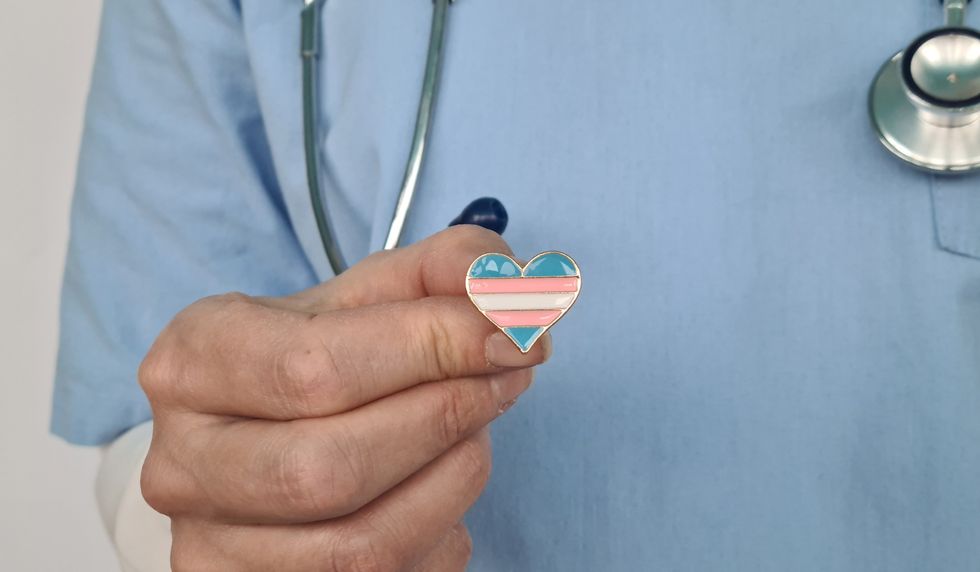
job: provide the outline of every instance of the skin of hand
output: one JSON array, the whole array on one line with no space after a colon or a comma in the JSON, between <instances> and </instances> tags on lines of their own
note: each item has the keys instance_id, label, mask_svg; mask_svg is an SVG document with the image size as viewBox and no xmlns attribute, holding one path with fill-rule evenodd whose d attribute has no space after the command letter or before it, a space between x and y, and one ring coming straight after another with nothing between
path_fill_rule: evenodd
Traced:
<instances>
[{"instance_id":1,"label":"skin of hand","mask_svg":"<svg viewBox=\"0 0 980 572\"><path fill-rule=\"evenodd\" d=\"M503 413L532 382L532 367L547 360L552 342L547 335L525 355L474 308L465 295L465 276L471 262L484 252L511 253L500 236L478 227L460 225L405 248L374 254L333 280L286 298L255 298L236 293L204 298L184 310L163 330L139 368L139 381L151 403L154 419L153 438L141 475L142 493L151 507L171 518L173 570L311 570L335 572L458 571L465 569L473 545L461 519L486 485L492 463L487 425Z\"/></svg>"}]
</instances>

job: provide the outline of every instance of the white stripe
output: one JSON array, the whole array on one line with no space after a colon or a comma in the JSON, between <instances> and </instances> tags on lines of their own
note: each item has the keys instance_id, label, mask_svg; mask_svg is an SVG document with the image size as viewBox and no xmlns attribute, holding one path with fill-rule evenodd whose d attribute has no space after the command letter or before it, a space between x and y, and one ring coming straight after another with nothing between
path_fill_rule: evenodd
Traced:
<instances>
[{"instance_id":1,"label":"white stripe","mask_svg":"<svg viewBox=\"0 0 980 572\"><path fill-rule=\"evenodd\" d=\"M569 307L578 293L572 292L570 293L515 293L483 294L471 295L476 305L483 311L500 310L536 310L565 309Z\"/></svg>"}]
</instances>

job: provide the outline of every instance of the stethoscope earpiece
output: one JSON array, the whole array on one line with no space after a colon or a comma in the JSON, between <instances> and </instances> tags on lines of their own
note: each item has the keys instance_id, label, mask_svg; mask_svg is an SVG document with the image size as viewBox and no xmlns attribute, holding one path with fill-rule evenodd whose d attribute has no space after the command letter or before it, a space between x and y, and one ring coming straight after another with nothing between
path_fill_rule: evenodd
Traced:
<instances>
[{"instance_id":1,"label":"stethoscope earpiece","mask_svg":"<svg viewBox=\"0 0 980 572\"><path fill-rule=\"evenodd\" d=\"M879 139L886 148L901 159L918 167L938 173L968 172L980 168L980 48L980 31L963 26L967 0L945 0L946 25L922 35L884 64L873 81L869 95L869 111Z\"/></svg>"}]
</instances>

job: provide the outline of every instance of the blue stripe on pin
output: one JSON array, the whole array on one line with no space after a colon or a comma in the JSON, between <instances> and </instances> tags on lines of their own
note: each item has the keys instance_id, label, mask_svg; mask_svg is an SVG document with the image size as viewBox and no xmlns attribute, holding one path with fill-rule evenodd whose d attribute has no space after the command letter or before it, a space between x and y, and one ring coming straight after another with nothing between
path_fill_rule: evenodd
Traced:
<instances>
[{"instance_id":1,"label":"blue stripe on pin","mask_svg":"<svg viewBox=\"0 0 980 572\"><path fill-rule=\"evenodd\" d=\"M481 257L470 268L469 276L473 278L504 278L517 277L521 275L520 269L509 257L498 254L489 254Z\"/></svg>"},{"instance_id":2,"label":"blue stripe on pin","mask_svg":"<svg viewBox=\"0 0 980 572\"><path fill-rule=\"evenodd\" d=\"M534 343L544 332L546 328L540 327L508 327L502 329L505 334L521 349L521 351L526 353Z\"/></svg>"},{"instance_id":3,"label":"blue stripe on pin","mask_svg":"<svg viewBox=\"0 0 980 572\"><path fill-rule=\"evenodd\" d=\"M569 257L561 253L556 252L553 252L540 255L531 261L524 270L524 275L530 277L554 277L577 276L578 272L574 263Z\"/></svg>"}]
</instances>

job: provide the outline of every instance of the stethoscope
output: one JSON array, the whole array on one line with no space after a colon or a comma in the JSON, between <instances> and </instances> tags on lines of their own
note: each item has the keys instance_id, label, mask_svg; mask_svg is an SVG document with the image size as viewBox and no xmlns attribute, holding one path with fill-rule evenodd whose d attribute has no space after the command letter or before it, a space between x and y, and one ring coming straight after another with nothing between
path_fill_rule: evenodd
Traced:
<instances>
[{"instance_id":1,"label":"stethoscope","mask_svg":"<svg viewBox=\"0 0 980 572\"><path fill-rule=\"evenodd\" d=\"M873 125L882 144L895 155L914 166L936 173L963 173L980 169L980 47L980 31L963 26L968 0L940 0L945 10L945 26L923 34L884 64L873 81L869 95L869 109Z\"/></svg>"},{"instance_id":2,"label":"stethoscope","mask_svg":"<svg viewBox=\"0 0 980 572\"><path fill-rule=\"evenodd\" d=\"M314 215L324 251L334 274L338 275L346 269L347 265L324 205L320 184L319 151L317 127L317 70L319 13L318 0L305 0L301 18L301 39L304 147L308 186ZM383 247L387 251L399 245L406 221L417 189L431 129L434 105L438 89L439 75L443 53L448 7L452 0L433 0L432 20L421 93L411 145L400 190ZM502 234L508 222L508 215L502 203L494 198L484 197L472 201L449 225L475 224Z\"/></svg>"},{"instance_id":3,"label":"stethoscope","mask_svg":"<svg viewBox=\"0 0 980 572\"><path fill-rule=\"evenodd\" d=\"M970 0L940 0L945 10L945 26L923 34L884 64L872 83L869 96L869 112L879 140L893 154L914 166L936 173L970 172L980 167L980 32L964 26L966 6ZM308 183L313 212L323 247L333 272L339 275L347 266L326 211L321 194L317 124L317 71L319 12L317 0L304 0L301 21L301 36L304 150ZM420 98L411 145L400 190L383 247L388 251L398 246L417 189L431 129L445 39L447 10L452 0L433 0L432 20ZM451 224L477 224L502 234L509 218L501 202L492 198L482 198L471 202Z\"/></svg>"}]
</instances>

